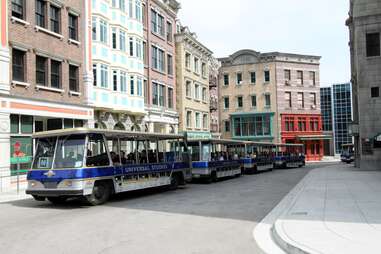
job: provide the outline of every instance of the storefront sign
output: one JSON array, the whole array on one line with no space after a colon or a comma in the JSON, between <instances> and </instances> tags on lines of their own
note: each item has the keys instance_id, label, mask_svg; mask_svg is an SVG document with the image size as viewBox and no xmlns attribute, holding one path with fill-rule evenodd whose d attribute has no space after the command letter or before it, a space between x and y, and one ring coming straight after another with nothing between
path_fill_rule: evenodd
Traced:
<instances>
[{"instance_id":1,"label":"storefront sign","mask_svg":"<svg viewBox=\"0 0 381 254\"><path fill-rule=\"evenodd\" d=\"M32 138L28 137L11 137L11 159L10 157L11 164L17 164L30 163L32 160Z\"/></svg>"},{"instance_id":2,"label":"storefront sign","mask_svg":"<svg viewBox=\"0 0 381 254\"><path fill-rule=\"evenodd\" d=\"M203 139L210 139L212 138L212 134L209 132L186 132L186 135L188 139L198 139L196 140Z\"/></svg>"}]
</instances>

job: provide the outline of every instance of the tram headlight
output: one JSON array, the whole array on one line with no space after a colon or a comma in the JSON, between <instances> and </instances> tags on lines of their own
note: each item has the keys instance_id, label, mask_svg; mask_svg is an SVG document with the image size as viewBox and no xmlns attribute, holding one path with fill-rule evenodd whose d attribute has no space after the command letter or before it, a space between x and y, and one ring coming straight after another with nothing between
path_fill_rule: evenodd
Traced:
<instances>
[{"instance_id":1,"label":"tram headlight","mask_svg":"<svg viewBox=\"0 0 381 254\"><path fill-rule=\"evenodd\" d=\"M69 180L66 180L64 184L65 187L72 187L73 185L73 181Z\"/></svg>"}]
</instances>

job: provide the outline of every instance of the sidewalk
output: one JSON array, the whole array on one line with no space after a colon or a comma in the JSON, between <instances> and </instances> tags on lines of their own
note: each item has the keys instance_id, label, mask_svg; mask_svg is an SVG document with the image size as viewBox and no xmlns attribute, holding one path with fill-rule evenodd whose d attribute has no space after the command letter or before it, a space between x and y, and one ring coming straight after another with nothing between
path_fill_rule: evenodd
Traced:
<instances>
[{"instance_id":1,"label":"sidewalk","mask_svg":"<svg viewBox=\"0 0 381 254\"><path fill-rule=\"evenodd\" d=\"M287 253L335 254L342 253L348 254L353 253L381 253L381 171L359 171L351 165L341 164L312 170L284 199L275 209L276 218L269 222L269 218L274 217L274 213L265 218L262 226L255 230L255 237L260 246L266 246L261 241L259 229L267 225L272 239ZM275 253L268 245L264 250L268 253Z\"/></svg>"},{"instance_id":2,"label":"sidewalk","mask_svg":"<svg viewBox=\"0 0 381 254\"><path fill-rule=\"evenodd\" d=\"M0 203L1 203L18 200L33 198L29 195L26 195L25 193L25 189L20 189L19 193L18 194L16 190L8 192L0 192Z\"/></svg>"}]
</instances>

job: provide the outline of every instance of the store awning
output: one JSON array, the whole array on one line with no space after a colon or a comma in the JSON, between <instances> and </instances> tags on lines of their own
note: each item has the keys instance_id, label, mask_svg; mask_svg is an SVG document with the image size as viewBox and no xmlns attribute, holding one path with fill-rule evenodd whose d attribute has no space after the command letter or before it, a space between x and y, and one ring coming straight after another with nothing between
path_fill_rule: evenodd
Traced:
<instances>
[{"instance_id":1,"label":"store awning","mask_svg":"<svg viewBox=\"0 0 381 254\"><path fill-rule=\"evenodd\" d=\"M332 138L332 136L330 135L300 135L296 137L298 138L298 139L302 141L317 140L331 140Z\"/></svg>"}]
</instances>

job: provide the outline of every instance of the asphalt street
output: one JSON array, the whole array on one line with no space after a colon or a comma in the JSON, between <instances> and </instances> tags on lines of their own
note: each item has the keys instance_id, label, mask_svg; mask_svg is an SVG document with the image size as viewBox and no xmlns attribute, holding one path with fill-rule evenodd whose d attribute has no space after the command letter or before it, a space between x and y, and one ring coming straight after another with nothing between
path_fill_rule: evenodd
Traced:
<instances>
[{"instance_id":1,"label":"asphalt street","mask_svg":"<svg viewBox=\"0 0 381 254\"><path fill-rule=\"evenodd\" d=\"M142 253L189 254L233 253L244 254L261 253L253 238L253 229L280 201L315 165L297 169L279 170L231 179L212 184L190 184L183 188L173 191L154 190L119 195L104 205L95 207L86 206L77 201L73 201L61 206L52 205L48 202L38 202L31 199L10 202L0 204L0 253L8 254L47 253L125 253L138 254Z\"/></svg>"}]
</instances>

